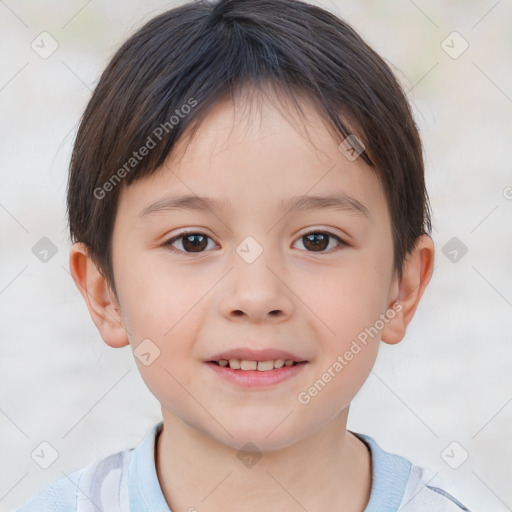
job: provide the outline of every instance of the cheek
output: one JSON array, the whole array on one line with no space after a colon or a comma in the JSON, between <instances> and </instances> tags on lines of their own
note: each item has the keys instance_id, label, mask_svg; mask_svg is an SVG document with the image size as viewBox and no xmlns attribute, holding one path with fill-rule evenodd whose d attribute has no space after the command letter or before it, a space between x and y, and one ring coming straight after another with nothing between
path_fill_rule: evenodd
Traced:
<instances>
[{"instance_id":1,"label":"cheek","mask_svg":"<svg viewBox=\"0 0 512 512\"><path fill-rule=\"evenodd\" d=\"M131 262L127 260L119 265L119 294L125 323L129 333L131 343L136 346L142 339L149 338L161 344L171 335L173 330L180 320L186 314L195 298L195 294L192 287L186 285L184 278L175 272L161 264L148 261L138 261L134 258Z\"/></svg>"},{"instance_id":2,"label":"cheek","mask_svg":"<svg viewBox=\"0 0 512 512\"><path fill-rule=\"evenodd\" d=\"M190 277L171 271L170 267L157 262L139 264L132 259L132 267L128 261L118 266L119 282L123 284L118 291L122 308L123 318L137 365L145 383L158 400L165 403L168 396L180 397L183 393L183 387L188 390L194 377L190 369L190 361L195 339L197 339L201 324L198 318L205 314L205 305L201 300L207 290L206 286L191 286Z\"/></svg>"},{"instance_id":3,"label":"cheek","mask_svg":"<svg viewBox=\"0 0 512 512\"><path fill-rule=\"evenodd\" d=\"M325 339L331 347L341 350L364 329L373 326L378 319L380 314L385 312L388 286L387 275L377 267L379 263L358 255L353 264L347 264L326 274L324 278L306 281L302 289L298 289L297 293L317 318L318 334L319 339Z\"/></svg>"},{"instance_id":4,"label":"cheek","mask_svg":"<svg viewBox=\"0 0 512 512\"><path fill-rule=\"evenodd\" d=\"M187 402L190 398L186 390L193 390L201 362L192 357L194 342L198 335L197 323L186 317L187 308L180 306L177 311L172 311L165 307L144 312L139 310L136 315L136 320L132 322L134 329L130 336L130 341L134 358L142 378L148 388L160 403L180 416L187 407Z\"/></svg>"},{"instance_id":5,"label":"cheek","mask_svg":"<svg viewBox=\"0 0 512 512\"><path fill-rule=\"evenodd\" d=\"M367 379L376 360L380 343L380 332L367 329L374 324L380 313L377 302L362 290L358 293L340 293L339 288L336 296L333 289L329 301L325 301L320 312L323 322L317 323L319 331L316 335L322 341L314 370L308 377L296 397L299 410L309 418L314 418L318 422L326 423L332 420L343 410L348 407ZM328 330L323 323L328 324Z\"/></svg>"}]
</instances>

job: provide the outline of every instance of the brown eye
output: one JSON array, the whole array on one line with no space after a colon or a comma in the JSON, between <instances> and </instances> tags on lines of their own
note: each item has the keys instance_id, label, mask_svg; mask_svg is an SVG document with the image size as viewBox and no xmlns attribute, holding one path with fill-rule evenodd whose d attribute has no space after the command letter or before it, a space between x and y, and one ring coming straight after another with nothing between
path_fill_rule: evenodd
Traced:
<instances>
[{"instance_id":1,"label":"brown eye","mask_svg":"<svg viewBox=\"0 0 512 512\"><path fill-rule=\"evenodd\" d=\"M179 235L172 238L165 243L165 245L170 247L173 251L182 252L195 253L204 252L208 244L209 237L207 235L200 233L195 233L192 232L188 233L182 233ZM181 242L183 249L178 249L173 246L177 242Z\"/></svg>"},{"instance_id":2,"label":"brown eye","mask_svg":"<svg viewBox=\"0 0 512 512\"><path fill-rule=\"evenodd\" d=\"M164 245L168 247L174 252L189 253L204 253L208 246L208 240L212 240L206 235L199 232L184 232L166 241ZM348 244L332 233L320 231L315 231L306 234L299 238L308 252L316 252L320 253L327 252L327 249L331 246L333 241L335 242L334 248L342 246L348 246ZM175 246L179 241L181 248Z\"/></svg>"},{"instance_id":3,"label":"brown eye","mask_svg":"<svg viewBox=\"0 0 512 512\"><path fill-rule=\"evenodd\" d=\"M349 245L342 240L338 237L332 233L326 232L315 231L304 235L300 238L305 248L310 252L326 252L326 250L329 246L332 239L337 242L337 246Z\"/></svg>"}]
</instances>

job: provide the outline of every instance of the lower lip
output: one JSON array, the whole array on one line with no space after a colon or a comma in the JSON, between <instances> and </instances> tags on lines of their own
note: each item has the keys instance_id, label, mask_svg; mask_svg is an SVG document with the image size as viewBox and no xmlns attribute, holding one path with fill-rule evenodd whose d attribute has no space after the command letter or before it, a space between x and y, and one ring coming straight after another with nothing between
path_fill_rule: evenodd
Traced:
<instances>
[{"instance_id":1,"label":"lower lip","mask_svg":"<svg viewBox=\"0 0 512 512\"><path fill-rule=\"evenodd\" d=\"M284 366L281 368L267 371L249 370L235 370L228 367L223 367L207 361L206 365L214 371L219 376L239 386L247 388L262 387L271 386L277 384L293 377L300 373L308 362L302 362L290 367Z\"/></svg>"}]
</instances>

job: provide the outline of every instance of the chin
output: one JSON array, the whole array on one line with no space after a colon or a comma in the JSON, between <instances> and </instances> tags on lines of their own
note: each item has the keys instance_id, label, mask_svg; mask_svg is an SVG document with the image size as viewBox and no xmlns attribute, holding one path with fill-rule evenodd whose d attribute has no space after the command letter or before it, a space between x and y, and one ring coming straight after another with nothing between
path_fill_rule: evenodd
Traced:
<instances>
[{"instance_id":1,"label":"chin","mask_svg":"<svg viewBox=\"0 0 512 512\"><path fill-rule=\"evenodd\" d=\"M255 445L259 452L280 450L288 447L307 435L307 433L298 428L291 420L291 416L286 419L287 414L282 414L278 419L275 416L261 417L261 415L255 417L251 416L240 421L227 421L222 423L232 436L232 437L223 430L221 432L222 442L237 450L242 449L248 443Z\"/></svg>"}]
</instances>

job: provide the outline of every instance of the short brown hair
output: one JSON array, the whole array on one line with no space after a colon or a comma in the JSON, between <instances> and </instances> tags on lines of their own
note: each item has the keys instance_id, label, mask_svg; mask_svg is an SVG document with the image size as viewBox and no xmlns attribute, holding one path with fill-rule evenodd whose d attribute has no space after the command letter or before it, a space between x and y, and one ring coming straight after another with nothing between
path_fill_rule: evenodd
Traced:
<instances>
[{"instance_id":1,"label":"short brown hair","mask_svg":"<svg viewBox=\"0 0 512 512\"><path fill-rule=\"evenodd\" d=\"M328 11L298 0L195 0L163 13L149 21L123 44L104 71L81 120L71 159L67 203L71 240L85 243L91 256L115 291L111 254L111 242L119 194L122 187L152 173L161 166L187 128L194 133L202 119L219 100L246 84L259 88L266 84L284 87L297 104L295 91L300 91L313 100L319 112L343 139L355 132L365 149L361 156L377 175L382 183L391 217L395 268L401 277L405 257L413 248L418 237L431 231L430 208L424 180L424 168L421 141L406 96L387 64L347 23ZM138 151L147 148L142 157Z\"/></svg>"}]
</instances>

